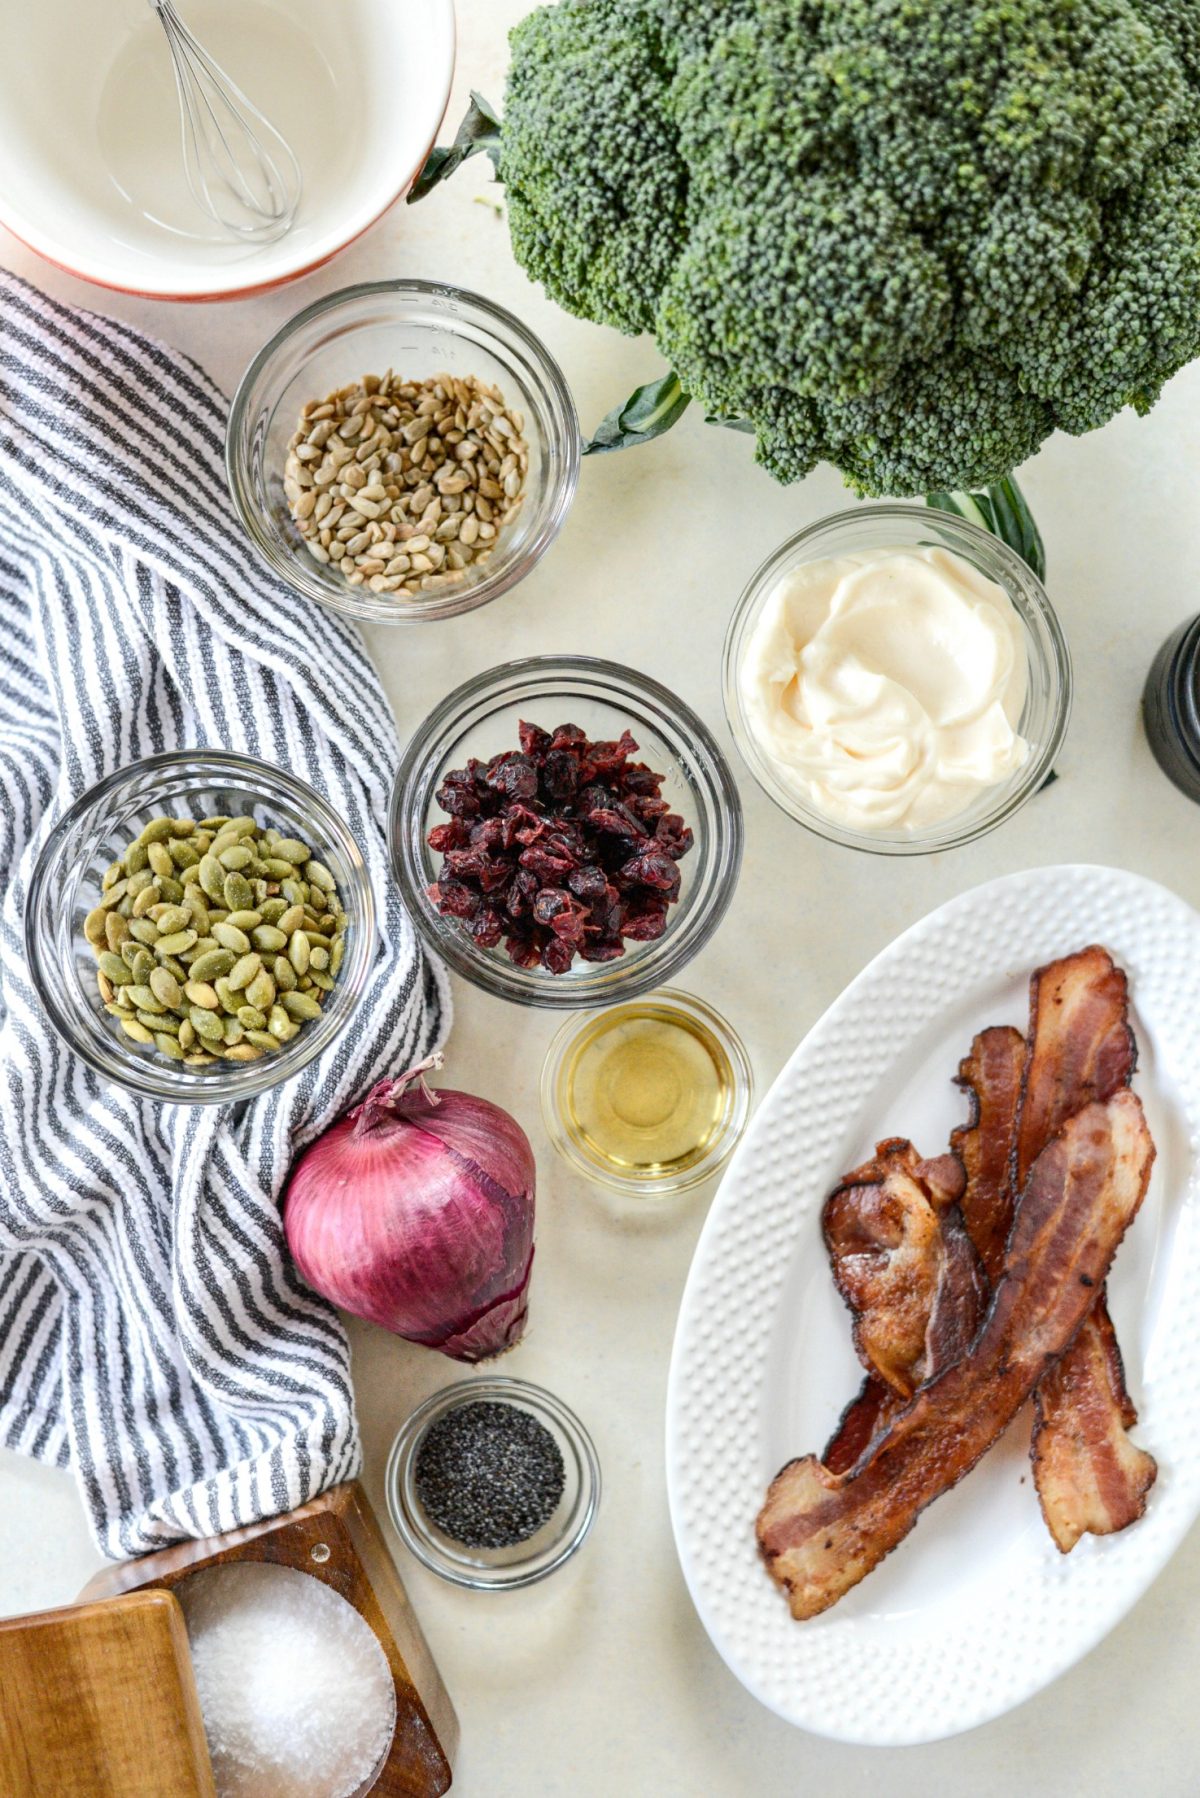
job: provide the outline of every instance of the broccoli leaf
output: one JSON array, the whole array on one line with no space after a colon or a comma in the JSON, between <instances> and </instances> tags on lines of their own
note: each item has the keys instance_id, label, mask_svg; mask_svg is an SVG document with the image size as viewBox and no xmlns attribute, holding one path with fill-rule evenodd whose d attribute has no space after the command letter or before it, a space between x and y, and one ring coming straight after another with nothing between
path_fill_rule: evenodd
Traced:
<instances>
[{"instance_id":1,"label":"broccoli leaf","mask_svg":"<svg viewBox=\"0 0 1200 1798\"><path fill-rule=\"evenodd\" d=\"M657 380L639 387L620 405L612 410L602 421L591 438L583 446L583 454L603 453L645 443L669 430L685 412L690 402L690 396L684 392L677 376L671 371Z\"/></svg>"},{"instance_id":2,"label":"broccoli leaf","mask_svg":"<svg viewBox=\"0 0 1200 1798\"><path fill-rule=\"evenodd\" d=\"M434 146L408 194L407 201L413 203L423 198L436 186L453 174L465 160L481 152L488 155L495 171L499 164L501 120L498 111L481 95L472 89L470 106L451 146Z\"/></svg>"},{"instance_id":3,"label":"broccoli leaf","mask_svg":"<svg viewBox=\"0 0 1200 1798\"><path fill-rule=\"evenodd\" d=\"M1015 478L1010 476L980 492L935 492L925 495L929 506L964 518L990 531L1019 555L1039 580L1044 580L1046 571L1045 549L1037 524Z\"/></svg>"}]
</instances>

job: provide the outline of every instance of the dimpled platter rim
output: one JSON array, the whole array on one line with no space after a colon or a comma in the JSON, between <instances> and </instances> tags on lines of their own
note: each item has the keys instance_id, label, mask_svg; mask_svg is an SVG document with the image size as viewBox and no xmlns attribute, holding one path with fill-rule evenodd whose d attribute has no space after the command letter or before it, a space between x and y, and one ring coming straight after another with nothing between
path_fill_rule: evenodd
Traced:
<instances>
[{"instance_id":1,"label":"dimpled platter rim","mask_svg":"<svg viewBox=\"0 0 1200 1798\"><path fill-rule=\"evenodd\" d=\"M799 1727L849 1743L896 1746L937 1740L984 1723L1031 1697L1095 1646L1151 1584L1200 1512L1200 1205L1200 916L1167 889L1117 868L1063 865L1003 877L953 899L899 937L852 982L796 1050L760 1108L717 1193L694 1257L678 1319L667 1396L667 1477L672 1524L684 1575L706 1631L735 1676L770 1709ZM1142 1096L1159 1151L1148 1199L1119 1255L1109 1291L1142 1421L1136 1437L1156 1454L1161 1472L1146 1517L1119 1537L1085 1538L1067 1558L1059 1555L1041 1523L1027 1468L1028 1414L874 1574L823 1618L797 1624L758 1560L752 1526L769 1480L788 1457L819 1449L858 1382L846 1316L834 1294L819 1230L820 1204L841 1173L889 1131L912 1135L925 1154L936 1154L965 1110L949 1081L975 1030L992 1021L1022 1024L1028 973L1043 962L1098 940L1129 973Z\"/></svg>"}]
</instances>

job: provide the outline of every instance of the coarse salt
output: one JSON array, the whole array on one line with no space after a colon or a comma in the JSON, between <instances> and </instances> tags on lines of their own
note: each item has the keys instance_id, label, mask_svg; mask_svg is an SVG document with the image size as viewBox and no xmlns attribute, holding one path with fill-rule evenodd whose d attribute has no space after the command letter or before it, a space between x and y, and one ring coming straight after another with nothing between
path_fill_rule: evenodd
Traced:
<instances>
[{"instance_id":1,"label":"coarse salt","mask_svg":"<svg viewBox=\"0 0 1200 1798\"><path fill-rule=\"evenodd\" d=\"M191 1576L176 1589L186 1620L193 1663L219 1798L349 1798L378 1767L395 1728L396 1691L384 1651L371 1628L353 1607L316 1577L267 1562L215 1567Z\"/></svg>"}]
</instances>

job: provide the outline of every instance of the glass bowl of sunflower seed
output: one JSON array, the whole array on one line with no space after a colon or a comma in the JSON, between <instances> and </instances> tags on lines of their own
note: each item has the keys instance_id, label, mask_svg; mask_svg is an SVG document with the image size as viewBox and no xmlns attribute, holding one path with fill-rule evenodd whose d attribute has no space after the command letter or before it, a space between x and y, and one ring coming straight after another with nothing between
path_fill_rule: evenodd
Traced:
<instances>
[{"instance_id":1,"label":"glass bowl of sunflower seed","mask_svg":"<svg viewBox=\"0 0 1200 1798\"><path fill-rule=\"evenodd\" d=\"M92 788L64 815L42 849L31 880L25 911L26 950L31 976L45 1010L62 1038L100 1074L146 1097L185 1103L216 1103L247 1098L293 1075L326 1047L346 1023L364 987L374 949L374 900L365 860L345 825L319 794L284 771L233 752L202 750L161 754L119 771Z\"/></svg>"},{"instance_id":2,"label":"glass bowl of sunflower seed","mask_svg":"<svg viewBox=\"0 0 1200 1798\"><path fill-rule=\"evenodd\" d=\"M285 325L262 349L243 377L231 407L225 452L231 495L246 531L262 558L295 589L342 614L382 623L426 622L467 612L499 596L530 572L560 530L576 490L581 449L577 416L563 374L543 345L513 315L478 295L427 281L398 280L351 287L319 300Z\"/></svg>"}]
</instances>

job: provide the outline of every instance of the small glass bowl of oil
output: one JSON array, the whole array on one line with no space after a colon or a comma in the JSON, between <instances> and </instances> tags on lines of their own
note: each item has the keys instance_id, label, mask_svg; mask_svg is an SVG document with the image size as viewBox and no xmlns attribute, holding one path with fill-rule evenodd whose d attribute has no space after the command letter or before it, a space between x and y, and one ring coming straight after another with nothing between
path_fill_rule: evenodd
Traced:
<instances>
[{"instance_id":1,"label":"small glass bowl of oil","mask_svg":"<svg viewBox=\"0 0 1200 1798\"><path fill-rule=\"evenodd\" d=\"M631 1197L659 1197L684 1191L711 1177L727 1158L745 1127L752 1104L752 1071L743 1043L728 1022L702 1000L666 987L647 996L568 1020L550 1045L541 1077L541 1099L546 1130L559 1153L584 1177Z\"/></svg>"}]
</instances>

